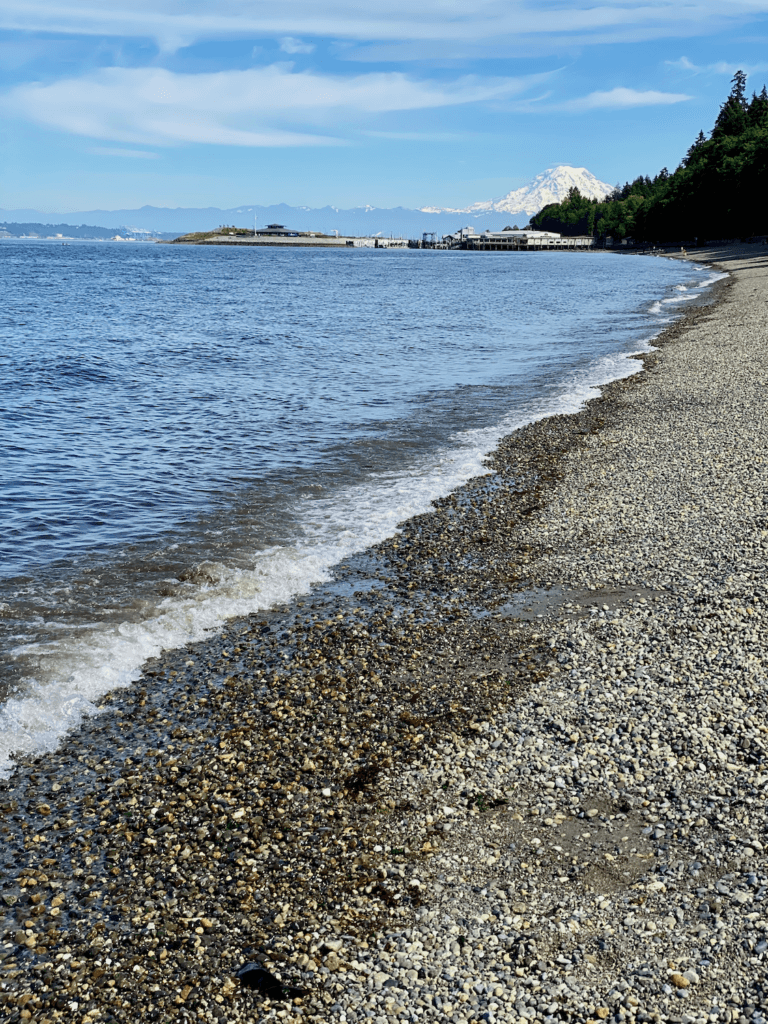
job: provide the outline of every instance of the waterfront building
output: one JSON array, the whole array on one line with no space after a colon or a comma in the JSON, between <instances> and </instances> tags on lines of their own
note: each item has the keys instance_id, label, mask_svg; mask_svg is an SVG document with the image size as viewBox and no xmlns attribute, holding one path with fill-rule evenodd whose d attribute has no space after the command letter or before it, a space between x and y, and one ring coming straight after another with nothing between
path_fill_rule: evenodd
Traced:
<instances>
[{"instance_id":1,"label":"waterfront building","mask_svg":"<svg viewBox=\"0 0 768 1024\"><path fill-rule=\"evenodd\" d=\"M593 236L563 236L558 233L528 229L516 229L508 228L495 232L487 229L479 233L472 227L465 227L450 235L444 236L443 242L447 248L488 251L505 251L587 249L595 247Z\"/></svg>"},{"instance_id":2,"label":"waterfront building","mask_svg":"<svg viewBox=\"0 0 768 1024\"><path fill-rule=\"evenodd\" d=\"M254 228L254 236L287 237L298 237L300 232L287 228L283 225L279 224L268 224L266 228L258 229Z\"/></svg>"}]
</instances>

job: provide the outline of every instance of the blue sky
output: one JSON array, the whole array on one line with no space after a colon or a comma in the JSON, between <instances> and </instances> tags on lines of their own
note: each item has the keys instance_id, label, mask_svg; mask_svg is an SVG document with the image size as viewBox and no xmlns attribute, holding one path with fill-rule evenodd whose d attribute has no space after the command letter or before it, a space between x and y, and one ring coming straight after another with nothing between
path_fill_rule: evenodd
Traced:
<instances>
[{"instance_id":1,"label":"blue sky","mask_svg":"<svg viewBox=\"0 0 768 1024\"><path fill-rule=\"evenodd\" d=\"M238 204L460 206L506 193L557 162L584 166L609 183L675 166L700 129L709 130L736 68L747 70L751 89L768 80L768 0L646 0L639 4L616 0L356 0L5 0L0 11L0 207L57 211L142 206L234 206Z\"/></svg>"}]
</instances>

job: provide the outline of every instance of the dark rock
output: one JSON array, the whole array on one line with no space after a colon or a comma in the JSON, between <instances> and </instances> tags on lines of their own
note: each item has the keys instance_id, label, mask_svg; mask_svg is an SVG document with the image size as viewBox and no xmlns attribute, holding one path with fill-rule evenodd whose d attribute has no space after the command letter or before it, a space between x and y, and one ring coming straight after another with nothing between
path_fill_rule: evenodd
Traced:
<instances>
[{"instance_id":1,"label":"dark rock","mask_svg":"<svg viewBox=\"0 0 768 1024\"><path fill-rule=\"evenodd\" d=\"M245 987L255 991L273 1000L283 1000L301 996L305 994L304 990L285 984L258 963L251 962L246 964L237 971L235 976L241 983Z\"/></svg>"}]
</instances>

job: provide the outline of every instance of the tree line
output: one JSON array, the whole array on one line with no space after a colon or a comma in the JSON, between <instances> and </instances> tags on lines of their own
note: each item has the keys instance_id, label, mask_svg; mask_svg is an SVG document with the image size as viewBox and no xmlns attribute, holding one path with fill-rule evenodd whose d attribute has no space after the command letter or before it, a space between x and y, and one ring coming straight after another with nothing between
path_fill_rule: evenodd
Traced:
<instances>
[{"instance_id":1,"label":"tree line","mask_svg":"<svg viewBox=\"0 0 768 1024\"><path fill-rule=\"evenodd\" d=\"M768 179L768 94L764 85L761 93L746 97L746 73L738 71L732 81L732 90L722 105L709 138L701 131L679 166L672 174L665 167L653 178L642 176L617 188L603 201L587 199L573 186L563 203L546 205L530 222L538 230L555 231L567 236L585 234L618 239L630 238L642 242L685 241L754 236L768 233L768 206L764 194Z\"/></svg>"},{"instance_id":2,"label":"tree line","mask_svg":"<svg viewBox=\"0 0 768 1024\"><path fill-rule=\"evenodd\" d=\"M18 237L35 235L45 237L54 236L58 234L71 238L92 239L108 239L117 234L128 232L128 228L109 228L85 225L76 226L62 223L58 224L46 224L34 222L0 222L0 230L6 231L12 236Z\"/></svg>"}]
</instances>

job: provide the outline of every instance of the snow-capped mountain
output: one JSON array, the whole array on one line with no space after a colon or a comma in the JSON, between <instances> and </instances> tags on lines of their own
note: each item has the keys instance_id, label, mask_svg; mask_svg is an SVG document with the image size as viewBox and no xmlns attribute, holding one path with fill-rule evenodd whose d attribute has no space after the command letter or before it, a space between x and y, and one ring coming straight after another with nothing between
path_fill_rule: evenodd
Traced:
<instances>
[{"instance_id":1,"label":"snow-capped mountain","mask_svg":"<svg viewBox=\"0 0 768 1024\"><path fill-rule=\"evenodd\" d=\"M582 195L588 198L604 199L613 191L613 187L601 181L585 168L579 168L564 165L548 169L536 176L530 184L510 192L501 198L475 203L468 207L459 209L429 207L421 208L424 213L507 213L511 215L519 215L533 216L548 204L560 202L565 199L571 187L577 187Z\"/></svg>"}]
</instances>

